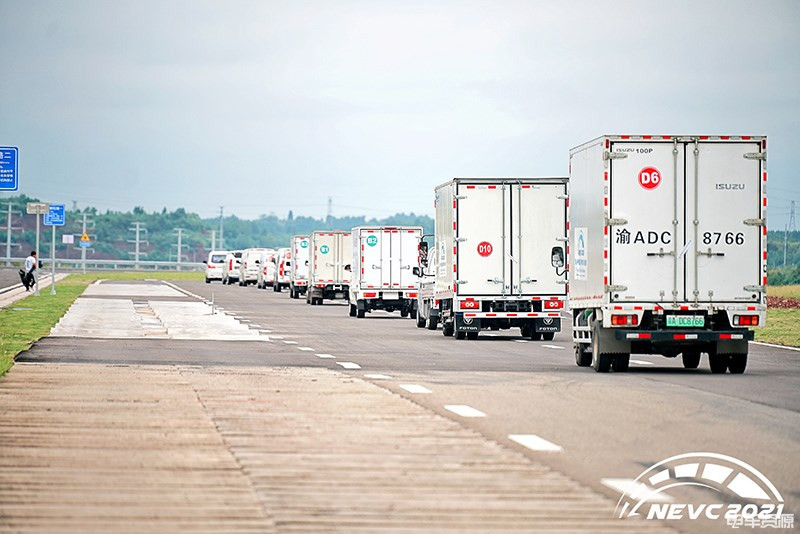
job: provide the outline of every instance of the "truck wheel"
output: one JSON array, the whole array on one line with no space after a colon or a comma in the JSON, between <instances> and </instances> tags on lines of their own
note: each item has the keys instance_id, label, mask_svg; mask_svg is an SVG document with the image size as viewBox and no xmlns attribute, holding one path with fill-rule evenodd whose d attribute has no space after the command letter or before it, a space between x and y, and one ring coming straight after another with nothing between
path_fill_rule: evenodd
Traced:
<instances>
[{"instance_id":1,"label":"truck wheel","mask_svg":"<svg viewBox=\"0 0 800 534\"><path fill-rule=\"evenodd\" d=\"M416 308L412 308L410 312L410 315L412 319L417 319L418 315L418 312Z\"/></svg>"},{"instance_id":2,"label":"truck wheel","mask_svg":"<svg viewBox=\"0 0 800 534\"><path fill-rule=\"evenodd\" d=\"M627 372L629 368L630 360L630 354L618 354L613 357L612 368L614 372Z\"/></svg>"},{"instance_id":3,"label":"truck wheel","mask_svg":"<svg viewBox=\"0 0 800 534\"><path fill-rule=\"evenodd\" d=\"M479 331L475 331L473 332L467 332L467 339L470 340L477 340L479 336Z\"/></svg>"},{"instance_id":4,"label":"truck wheel","mask_svg":"<svg viewBox=\"0 0 800 534\"><path fill-rule=\"evenodd\" d=\"M408 317L409 313L406 309L402 309L400 312L401 317L405 318Z\"/></svg>"},{"instance_id":5,"label":"truck wheel","mask_svg":"<svg viewBox=\"0 0 800 534\"><path fill-rule=\"evenodd\" d=\"M542 333L532 332L531 331L530 336L533 341L540 341L542 338Z\"/></svg>"},{"instance_id":6,"label":"truck wheel","mask_svg":"<svg viewBox=\"0 0 800 534\"><path fill-rule=\"evenodd\" d=\"M733 354L729 356L728 367L731 374L743 374L746 368L747 364L748 357L747 353L739 354Z\"/></svg>"},{"instance_id":7,"label":"truck wheel","mask_svg":"<svg viewBox=\"0 0 800 534\"><path fill-rule=\"evenodd\" d=\"M357 318L362 319L365 317L365 313L366 313L364 309L357 309Z\"/></svg>"},{"instance_id":8,"label":"truck wheel","mask_svg":"<svg viewBox=\"0 0 800 534\"><path fill-rule=\"evenodd\" d=\"M611 354L602 353L600 345L598 324L595 320L592 330L592 365L597 373L608 373L611 367L612 360L613 358Z\"/></svg>"},{"instance_id":9,"label":"truck wheel","mask_svg":"<svg viewBox=\"0 0 800 534\"><path fill-rule=\"evenodd\" d=\"M491 327L490 325L490 330L495 331L499 331L500 329L501 328L497 325L492 325Z\"/></svg>"},{"instance_id":10,"label":"truck wheel","mask_svg":"<svg viewBox=\"0 0 800 534\"><path fill-rule=\"evenodd\" d=\"M317 301L317 305L323 305L323 299L324 298L320 297L316 299Z\"/></svg>"},{"instance_id":11,"label":"truck wheel","mask_svg":"<svg viewBox=\"0 0 800 534\"><path fill-rule=\"evenodd\" d=\"M426 326L428 330L436 330L437 328L438 323L438 319L432 316L427 318L427 321Z\"/></svg>"},{"instance_id":12,"label":"truck wheel","mask_svg":"<svg viewBox=\"0 0 800 534\"><path fill-rule=\"evenodd\" d=\"M349 316L351 317L355 317L357 313L357 309L356 305L352 304L350 304L349 309Z\"/></svg>"},{"instance_id":13,"label":"truck wheel","mask_svg":"<svg viewBox=\"0 0 800 534\"><path fill-rule=\"evenodd\" d=\"M729 355L725 354L721 354L709 353L709 364L712 374L724 374L728 367Z\"/></svg>"},{"instance_id":14,"label":"truck wheel","mask_svg":"<svg viewBox=\"0 0 800 534\"><path fill-rule=\"evenodd\" d=\"M462 340L466 339L466 332L462 331L458 331L454 333L454 338L458 340Z\"/></svg>"},{"instance_id":15,"label":"truck wheel","mask_svg":"<svg viewBox=\"0 0 800 534\"><path fill-rule=\"evenodd\" d=\"M696 369L699 365L701 358L701 353L698 351L686 351L682 353L682 360L684 368L689 369Z\"/></svg>"},{"instance_id":16,"label":"truck wheel","mask_svg":"<svg viewBox=\"0 0 800 534\"><path fill-rule=\"evenodd\" d=\"M580 367L587 367L591 365L592 361L592 353L587 351L583 351L583 344L575 344L575 358L576 364Z\"/></svg>"},{"instance_id":17,"label":"truck wheel","mask_svg":"<svg viewBox=\"0 0 800 534\"><path fill-rule=\"evenodd\" d=\"M553 332L549 332L545 333L542 333L542 339L545 341L551 341L554 339L555 333Z\"/></svg>"},{"instance_id":18,"label":"truck wheel","mask_svg":"<svg viewBox=\"0 0 800 534\"><path fill-rule=\"evenodd\" d=\"M205 283L210 284L211 282L211 280L210 279L206 277L205 279Z\"/></svg>"},{"instance_id":19,"label":"truck wheel","mask_svg":"<svg viewBox=\"0 0 800 534\"><path fill-rule=\"evenodd\" d=\"M443 335L449 337L454 335L454 325L451 321L450 323L442 323L442 329Z\"/></svg>"},{"instance_id":20,"label":"truck wheel","mask_svg":"<svg viewBox=\"0 0 800 534\"><path fill-rule=\"evenodd\" d=\"M419 328L424 328L426 325L426 320L421 315L417 314L415 318L416 320L416 326Z\"/></svg>"}]
</instances>

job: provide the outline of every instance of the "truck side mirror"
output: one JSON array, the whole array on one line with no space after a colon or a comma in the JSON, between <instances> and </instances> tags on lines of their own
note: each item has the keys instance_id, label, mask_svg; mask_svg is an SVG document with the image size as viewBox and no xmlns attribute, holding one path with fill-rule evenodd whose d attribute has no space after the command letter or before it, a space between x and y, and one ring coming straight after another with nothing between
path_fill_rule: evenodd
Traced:
<instances>
[{"instance_id":1,"label":"truck side mirror","mask_svg":"<svg viewBox=\"0 0 800 534\"><path fill-rule=\"evenodd\" d=\"M205 260L203 260L202 263L207 265L207 261Z\"/></svg>"},{"instance_id":2,"label":"truck side mirror","mask_svg":"<svg viewBox=\"0 0 800 534\"><path fill-rule=\"evenodd\" d=\"M420 241L419 248L420 255L423 257L426 257L428 252L428 243L424 241Z\"/></svg>"},{"instance_id":3,"label":"truck side mirror","mask_svg":"<svg viewBox=\"0 0 800 534\"><path fill-rule=\"evenodd\" d=\"M558 269L564 267L565 262L564 259L564 248L556 246L552 248L551 255L551 262L552 266Z\"/></svg>"},{"instance_id":4,"label":"truck side mirror","mask_svg":"<svg viewBox=\"0 0 800 534\"><path fill-rule=\"evenodd\" d=\"M350 270L351 272L351 266L352 265L349 264L345 265L344 270L349 272Z\"/></svg>"},{"instance_id":5,"label":"truck side mirror","mask_svg":"<svg viewBox=\"0 0 800 534\"><path fill-rule=\"evenodd\" d=\"M416 277L421 277L422 275L421 269L418 267L413 267L412 270L413 275L418 276Z\"/></svg>"}]
</instances>

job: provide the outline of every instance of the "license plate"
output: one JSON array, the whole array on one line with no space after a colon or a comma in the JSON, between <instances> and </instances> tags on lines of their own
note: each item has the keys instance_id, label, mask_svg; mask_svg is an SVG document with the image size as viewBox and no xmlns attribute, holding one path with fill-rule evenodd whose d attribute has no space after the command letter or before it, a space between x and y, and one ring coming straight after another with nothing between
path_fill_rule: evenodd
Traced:
<instances>
[{"instance_id":1,"label":"license plate","mask_svg":"<svg viewBox=\"0 0 800 534\"><path fill-rule=\"evenodd\" d=\"M705 327L705 316L667 316L666 321L667 327L692 328Z\"/></svg>"}]
</instances>

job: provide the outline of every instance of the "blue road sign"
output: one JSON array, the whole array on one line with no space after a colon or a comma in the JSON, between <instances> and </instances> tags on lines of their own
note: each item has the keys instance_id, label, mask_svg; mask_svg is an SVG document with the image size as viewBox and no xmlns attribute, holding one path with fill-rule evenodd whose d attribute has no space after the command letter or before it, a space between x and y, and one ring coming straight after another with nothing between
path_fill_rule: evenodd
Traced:
<instances>
[{"instance_id":1,"label":"blue road sign","mask_svg":"<svg viewBox=\"0 0 800 534\"><path fill-rule=\"evenodd\" d=\"M49 226L65 226L65 205L61 204L50 204L49 209L49 213L45 214L43 218L43 224Z\"/></svg>"},{"instance_id":2,"label":"blue road sign","mask_svg":"<svg viewBox=\"0 0 800 534\"><path fill-rule=\"evenodd\" d=\"M79 241L79 246L83 248L87 248L91 247L91 242L89 241Z\"/></svg>"},{"instance_id":3,"label":"blue road sign","mask_svg":"<svg viewBox=\"0 0 800 534\"><path fill-rule=\"evenodd\" d=\"M19 188L18 173L18 147L0 147L0 191L17 191Z\"/></svg>"}]
</instances>

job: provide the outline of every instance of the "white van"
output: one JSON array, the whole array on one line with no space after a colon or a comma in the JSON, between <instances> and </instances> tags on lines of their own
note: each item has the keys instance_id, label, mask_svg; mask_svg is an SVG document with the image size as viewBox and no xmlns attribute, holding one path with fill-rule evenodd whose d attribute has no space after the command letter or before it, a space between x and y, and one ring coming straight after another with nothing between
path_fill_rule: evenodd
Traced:
<instances>
[{"instance_id":1,"label":"white van","mask_svg":"<svg viewBox=\"0 0 800 534\"><path fill-rule=\"evenodd\" d=\"M256 248L248 248L243 251L239 269L239 286L245 286L252 284L257 284L259 277L259 272L262 267L262 261L266 253L272 249Z\"/></svg>"},{"instance_id":2,"label":"white van","mask_svg":"<svg viewBox=\"0 0 800 534\"><path fill-rule=\"evenodd\" d=\"M282 248L277 251L275 259L275 267L276 265L273 281L273 290L276 292L281 292L283 288L290 288L290 273L292 260L291 249L289 248Z\"/></svg>"},{"instance_id":3,"label":"white van","mask_svg":"<svg viewBox=\"0 0 800 534\"><path fill-rule=\"evenodd\" d=\"M205 278L205 282L209 283L213 280L218 280L222 281L223 277L223 269L228 251L212 251L209 253L206 263Z\"/></svg>"},{"instance_id":4,"label":"white van","mask_svg":"<svg viewBox=\"0 0 800 534\"><path fill-rule=\"evenodd\" d=\"M263 253L261 264L258 274L257 287L261 289L265 289L268 287L272 287L274 278L275 264L277 253L274 249L266 249Z\"/></svg>"},{"instance_id":5,"label":"white van","mask_svg":"<svg viewBox=\"0 0 800 534\"><path fill-rule=\"evenodd\" d=\"M223 265L223 272L222 283L229 285L239 280L239 266L241 259L242 251L228 251L226 255L225 261Z\"/></svg>"}]
</instances>

